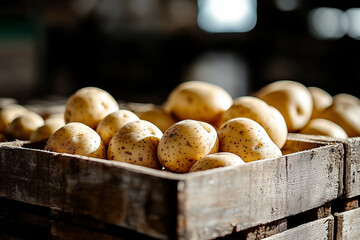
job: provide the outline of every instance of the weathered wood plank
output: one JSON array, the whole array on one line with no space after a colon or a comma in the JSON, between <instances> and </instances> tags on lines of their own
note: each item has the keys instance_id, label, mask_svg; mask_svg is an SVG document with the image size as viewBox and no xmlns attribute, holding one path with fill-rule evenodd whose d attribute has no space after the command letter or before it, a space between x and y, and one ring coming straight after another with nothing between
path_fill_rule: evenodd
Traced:
<instances>
[{"instance_id":1,"label":"weathered wood plank","mask_svg":"<svg viewBox=\"0 0 360 240\"><path fill-rule=\"evenodd\" d=\"M176 197L177 181L170 177L164 178L162 172L150 169L104 160L99 160L76 156L52 153L41 150L7 147L1 147L0 152L0 196L15 200L52 208L79 215L87 215L99 220L128 228L154 237L163 239L176 234Z\"/></svg>"},{"instance_id":2,"label":"weathered wood plank","mask_svg":"<svg viewBox=\"0 0 360 240\"><path fill-rule=\"evenodd\" d=\"M192 173L179 189L179 217L180 221L179 228L179 235L181 239L197 239L202 238L209 239L231 233L234 229L240 231L250 227L269 222L302 212L322 205L342 195L342 178L343 148L341 144L334 144L283 156L279 158L259 161L246 164L240 167L232 168L227 171L211 170L207 172Z\"/></svg>"},{"instance_id":3,"label":"weathered wood plank","mask_svg":"<svg viewBox=\"0 0 360 240\"><path fill-rule=\"evenodd\" d=\"M360 239L360 208L356 208L358 209L355 209L339 213L335 213L336 235L336 239L339 240L349 240Z\"/></svg>"},{"instance_id":4,"label":"weathered wood plank","mask_svg":"<svg viewBox=\"0 0 360 240\"><path fill-rule=\"evenodd\" d=\"M344 197L351 198L360 195L360 137L349 138L347 139L332 138L328 137L311 135L299 134L293 134L295 133L289 135L292 137L298 138L299 140L304 139L308 139L320 141L332 142L343 143L345 150L345 154L344 171L345 169L344 178Z\"/></svg>"},{"instance_id":5,"label":"weathered wood plank","mask_svg":"<svg viewBox=\"0 0 360 240\"><path fill-rule=\"evenodd\" d=\"M343 151L343 144L328 144L306 141L302 144L291 139L287 143L287 155L279 158L263 160L231 168L225 168L187 174L178 174L155 170L128 164L64 154L59 154L37 149L29 149L23 142L0 144L0 196L11 199L47 207L80 216L87 216L111 224L129 229L155 238L166 239L211 239L284 218L322 205L342 195Z\"/></svg>"},{"instance_id":6,"label":"weathered wood plank","mask_svg":"<svg viewBox=\"0 0 360 240\"><path fill-rule=\"evenodd\" d=\"M287 240L291 239L302 240L326 240L324 239L333 240L334 219L332 215L328 217L324 218L311 222L307 223L291 229L287 230L283 232L264 239L265 240Z\"/></svg>"}]
</instances>

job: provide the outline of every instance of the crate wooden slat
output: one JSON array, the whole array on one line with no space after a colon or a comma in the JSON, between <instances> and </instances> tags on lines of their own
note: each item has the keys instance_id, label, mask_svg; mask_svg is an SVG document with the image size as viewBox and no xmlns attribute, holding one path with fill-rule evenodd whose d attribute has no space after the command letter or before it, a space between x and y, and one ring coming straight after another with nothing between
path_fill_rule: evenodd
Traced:
<instances>
[{"instance_id":1,"label":"crate wooden slat","mask_svg":"<svg viewBox=\"0 0 360 240\"><path fill-rule=\"evenodd\" d=\"M343 189L343 158L344 150L342 144L325 144L319 141L301 141L289 139L285 150L288 154L282 157L249 163L238 167L217 169L189 174L178 174L110 161L48 152L22 142L5 143L0 145L0 197L11 199L58 210L77 215L81 215L135 231L158 239L210 239L290 216L322 205L341 196Z\"/></svg>"},{"instance_id":2,"label":"crate wooden slat","mask_svg":"<svg viewBox=\"0 0 360 240\"><path fill-rule=\"evenodd\" d=\"M318 141L322 141L335 142L343 144L345 149L345 156L344 171L345 169L344 178L344 197L349 198L355 197L360 195L360 137L356 137L345 139L334 138L328 137L311 135L297 134L289 134L293 137L297 137L300 139L304 139L304 138Z\"/></svg>"},{"instance_id":3,"label":"crate wooden slat","mask_svg":"<svg viewBox=\"0 0 360 240\"><path fill-rule=\"evenodd\" d=\"M355 209L339 213L335 213L336 227L336 239L339 240L348 240L359 239L360 237L360 207Z\"/></svg>"},{"instance_id":4,"label":"crate wooden slat","mask_svg":"<svg viewBox=\"0 0 360 240\"><path fill-rule=\"evenodd\" d=\"M332 215L328 217L324 218L313 221L285 231L281 233L272 236L264 239L265 240L287 240L291 239L302 240L322 240L326 239L331 240L333 239L334 223L334 219Z\"/></svg>"}]
</instances>

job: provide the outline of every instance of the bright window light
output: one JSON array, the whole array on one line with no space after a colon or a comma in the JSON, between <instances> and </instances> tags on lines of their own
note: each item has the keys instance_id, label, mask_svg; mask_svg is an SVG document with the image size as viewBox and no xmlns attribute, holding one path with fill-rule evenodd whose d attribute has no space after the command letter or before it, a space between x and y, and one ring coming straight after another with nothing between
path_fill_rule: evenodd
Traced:
<instances>
[{"instance_id":1,"label":"bright window light","mask_svg":"<svg viewBox=\"0 0 360 240\"><path fill-rule=\"evenodd\" d=\"M342 10L334 8L320 7L322 8L317 8L311 11L309 17L310 28L314 36L320 39L336 39L340 38L344 36L347 30L348 21L344 14Z\"/></svg>"},{"instance_id":2,"label":"bright window light","mask_svg":"<svg viewBox=\"0 0 360 240\"><path fill-rule=\"evenodd\" d=\"M349 21L349 25L347 34L351 37L356 39L360 40L360 8L350 8L352 9L348 9L345 13Z\"/></svg>"},{"instance_id":3,"label":"bright window light","mask_svg":"<svg viewBox=\"0 0 360 240\"><path fill-rule=\"evenodd\" d=\"M257 4L256 0L198 0L198 17L197 21L199 27L205 31L217 33L218 32L246 32L251 30L255 27L257 19L257 15L256 10Z\"/></svg>"}]
</instances>

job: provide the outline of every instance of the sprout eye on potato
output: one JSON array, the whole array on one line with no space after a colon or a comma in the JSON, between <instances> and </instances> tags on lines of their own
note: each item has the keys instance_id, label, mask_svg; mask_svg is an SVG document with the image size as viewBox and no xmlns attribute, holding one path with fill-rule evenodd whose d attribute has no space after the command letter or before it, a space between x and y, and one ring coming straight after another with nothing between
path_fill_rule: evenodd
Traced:
<instances>
[{"instance_id":1,"label":"sprout eye on potato","mask_svg":"<svg viewBox=\"0 0 360 240\"><path fill-rule=\"evenodd\" d=\"M219 143L217 134L215 128L211 125L204 122L193 120L183 120L176 123L169 127L165 132L159 143L157 152L160 163L168 170L175 172L184 173L188 172L194 163L207 154L218 152Z\"/></svg>"},{"instance_id":2,"label":"sprout eye on potato","mask_svg":"<svg viewBox=\"0 0 360 240\"><path fill-rule=\"evenodd\" d=\"M96 131L86 125L82 123L76 122L72 122L74 123L69 123L58 129L47 141L44 149L47 150L61 153L76 154L84 156L97 158L106 159L106 151L105 146L101 138Z\"/></svg>"},{"instance_id":3,"label":"sprout eye on potato","mask_svg":"<svg viewBox=\"0 0 360 240\"><path fill-rule=\"evenodd\" d=\"M230 152L235 154L242 158L245 162L249 162L262 159L282 156L281 150L270 138L263 127L252 119L239 117L229 120L221 125L218 131L221 152Z\"/></svg>"},{"instance_id":4,"label":"sprout eye on potato","mask_svg":"<svg viewBox=\"0 0 360 240\"><path fill-rule=\"evenodd\" d=\"M151 168L161 169L161 165L158 160L157 153L157 147L160 140L163 134L155 125L147 121L143 120L136 120L138 121L133 121L126 124L118 131L115 134L112 138L109 144L107 154L108 159L132 164L139 165Z\"/></svg>"},{"instance_id":5,"label":"sprout eye on potato","mask_svg":"<svg viewBox=\"0 0 360 240\"><path fill-rule=\"evenodd\" d=\"M115 99L107 92L101 89L94 87L85 87L77 91L69 97L66 103L65 110L65 123L76 122L80 122L85 124L94 129L96 129L98 124L104 117L113 112L119 110L119 106Z\"/></svg>"}]
</instances>

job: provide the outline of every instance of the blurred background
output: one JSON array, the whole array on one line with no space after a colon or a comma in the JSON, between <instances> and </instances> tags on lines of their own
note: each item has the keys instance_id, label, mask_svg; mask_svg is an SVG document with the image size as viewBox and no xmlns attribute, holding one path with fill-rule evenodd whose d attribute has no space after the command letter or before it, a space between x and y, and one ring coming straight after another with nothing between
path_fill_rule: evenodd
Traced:
<instances>
[{"instance_id":1,"label":"blurred background","mask_svg":"<svg viewBox=\"0 0 360 240\"><path fill-rule=\"evenodd\" d=\"M173 88L183 81L196 80L211 82L223 87L234 97L250 94L272 81L286 79L298 81L308 86L318 86L333 95L344 91L360 98L360 1L307 0L69 0L0 0L0 97L11 97L20 100L53 96L68 96L81 87L94 86L102 88L112 94L116 99L124 101L162 103Z\"/></svg>"}]
</instances>

